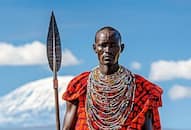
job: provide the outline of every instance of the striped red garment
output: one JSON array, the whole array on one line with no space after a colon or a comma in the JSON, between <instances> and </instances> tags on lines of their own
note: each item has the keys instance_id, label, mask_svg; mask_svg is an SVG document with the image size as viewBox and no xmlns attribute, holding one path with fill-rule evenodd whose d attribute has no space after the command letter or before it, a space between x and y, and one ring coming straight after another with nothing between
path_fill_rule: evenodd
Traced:
<instances>
[{"instance_id":1,"label":"striped red garment","mask_svg":"<svg viewBox=\"0 0 191 130\"><path fill-rule=\"evenodd\" d=\"M152 123L153 121L153 129L156 130L161 130L160 118L158 110L159 109L157 108L162 106L162 102L161 97L163 91L160 87L152 83L140 76L135 74L136 83L135 100L133 110L126 121L122 126L121 130L140 130L144 123L145 119L145 115L148 110L152 111L153 118ZM75 126L75 130L89 130L88 127L86 117L85 106L86 94L86 90L88 77L90 72L85 72L81 74L72 79L69 84L66 91L64 93L62 98L67 101L72 101L77 100L79 101L77 113L77 120Z\"/></svg>"}]
</instances>

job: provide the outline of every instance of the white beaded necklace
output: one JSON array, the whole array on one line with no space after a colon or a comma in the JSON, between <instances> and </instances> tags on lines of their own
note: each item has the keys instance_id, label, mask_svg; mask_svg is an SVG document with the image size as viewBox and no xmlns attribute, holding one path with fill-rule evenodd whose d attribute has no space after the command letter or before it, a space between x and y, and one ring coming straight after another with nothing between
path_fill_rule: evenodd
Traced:
<instances>
[{"instance_id":1,"label":"white beaded necklace","mask_svg":"<svg viewBox=\"0 0 191 130\"><path fill-rule=\"evenodd\" d=\"M121 66L120 66L118 70L118 71L113 74L109 75L103 75L97 67L91 71L88 80L87 88L86 103L85 110L86 108L86 114L88 126L90 130L98 129L101 130L116 130L121 128L121 127L127 119L129 115L132 110L134 103L134 96L136 87L134 75L128 70Z\"/></svg>"}]
</instances>

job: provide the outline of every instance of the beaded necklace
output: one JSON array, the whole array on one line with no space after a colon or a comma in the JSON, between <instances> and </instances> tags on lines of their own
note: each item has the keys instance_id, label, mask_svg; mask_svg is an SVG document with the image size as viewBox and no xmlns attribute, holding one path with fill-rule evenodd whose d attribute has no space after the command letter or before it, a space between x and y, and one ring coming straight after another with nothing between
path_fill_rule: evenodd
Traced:
<instances>
[{"instance_id":1,"label":"beaded necklace","mask_svg":"<svg viewBox=\"0 0 191 130\"><path fill-rule=\"evenodd\" d=\"M86 107L85 105L87 121L89 129L92 130L98 129L101 130L117 130L121 128L121 127L127 119L132 110L134 103L134 96L136 87L134 75L128 70L121 66L120 66L118 70L118 71L113 74L109 75L105 75L101 73L98 67L97 67L91 71L88 80L87 88L86 101Z\"/></svg>"}]
</instances>

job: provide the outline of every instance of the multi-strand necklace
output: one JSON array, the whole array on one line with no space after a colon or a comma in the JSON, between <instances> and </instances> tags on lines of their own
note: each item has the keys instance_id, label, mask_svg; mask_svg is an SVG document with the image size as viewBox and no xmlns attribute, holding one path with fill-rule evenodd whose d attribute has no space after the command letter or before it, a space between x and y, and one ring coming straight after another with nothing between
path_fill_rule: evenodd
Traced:
<instances>
[{"instance_id":1,"label":"multi-strand necklace","mask_svg":"<svg viewBox=\"0 0 191 130\"><path fill-rule=\"evenodd\" d=\"M127 119L129 115L132 110L134 102L134 96L136 87L134 75L128 70L121 66L120 66L118 70L118 71L113 74L109 75L105 75L100 72L99 67L97 67L91 71L89 77L87 86L86 105L86 113L88 126L90 130L98 129L101 130L117 130L121 128L121 127Z\"/></svg>"}]
</instances>

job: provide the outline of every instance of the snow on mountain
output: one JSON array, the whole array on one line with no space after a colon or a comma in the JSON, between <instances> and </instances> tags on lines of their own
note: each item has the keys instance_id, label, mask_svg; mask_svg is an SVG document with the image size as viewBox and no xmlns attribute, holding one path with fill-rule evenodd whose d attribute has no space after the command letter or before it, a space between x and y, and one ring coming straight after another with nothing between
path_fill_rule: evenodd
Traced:
<instances>
[{"instance_id":1,"label":"snow on mountain","mask_svg":"<svg viewBox=\"0 0 191 130\"><path fill-rule=\"evenodd\" d=\"M20 87L8 94L2 97L0 97L0 127L17 127L36 126L42 126L50 124L55 124L55 102L54 96L53 81L52 77L51 77L39 80L28 83ZM60 117L61 121L63 119L63 115L65 110L65 104L63 100L61 99L62 95L65 90L67 85L69 82L73 77L71 76L60 76L59 78L58 76L59 91L59 95Z\"/></svg>"}]
</instances>

